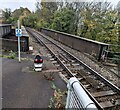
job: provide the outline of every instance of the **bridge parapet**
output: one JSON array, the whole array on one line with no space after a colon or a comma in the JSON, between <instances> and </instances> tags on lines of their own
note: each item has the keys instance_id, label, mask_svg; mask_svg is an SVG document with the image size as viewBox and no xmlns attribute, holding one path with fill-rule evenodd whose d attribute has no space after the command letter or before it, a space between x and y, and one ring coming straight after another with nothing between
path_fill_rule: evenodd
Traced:
<instances>
[{"instance_id":1,"label":"bridge parapet","mask_svg":"<svg viewBox=\"0 0 120 110\"><path fill-rule=\"evenodd\" d=\"M109 44L104 43L88 39L80 37L80 36L73 35L62 32L56 31L51 29L41 28L40 31L46 35L51 37L56 40L64 44L65 45L66 45L72 48L81 52L86 53L95 57L98 59L99 62L100 60L104 54L104 51L108 49L109 45Z\"/></svg>"},{"instance_id":2,"label":"bridge parapet","mask_svg":"<svg viewBox=\"0 0 120 110\"><path fill-rule=\"evenodd\" d=\"M12 24L0 24L0 38L1 38L6 35L10 33L11 32L11 28Z\"/></svg>"}]
</instances>

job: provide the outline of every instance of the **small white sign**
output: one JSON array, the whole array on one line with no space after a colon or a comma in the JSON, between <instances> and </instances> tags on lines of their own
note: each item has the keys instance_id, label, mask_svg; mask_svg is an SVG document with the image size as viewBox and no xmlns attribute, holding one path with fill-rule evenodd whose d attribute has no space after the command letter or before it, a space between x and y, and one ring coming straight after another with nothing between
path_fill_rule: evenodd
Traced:
<instances>
[{"instance_id":1,"label":"small white sign","mask_svg":"<svg viewBox=\"0 0 120 110\"><path fill-rule=\"evenodd\" d=\"M31 45L29 48L30 51L33 51L33 47Z\"/></svg>"},{"instance_id":2,"label":"small white sign","mask_svg":"<svg viewBox=\"0 0 120 110\"><path fill-rule=\"evenodd\" d=\"M16 36L22 36L22 30L20 29L16 29Z\"/></svg>"}]
</instances>

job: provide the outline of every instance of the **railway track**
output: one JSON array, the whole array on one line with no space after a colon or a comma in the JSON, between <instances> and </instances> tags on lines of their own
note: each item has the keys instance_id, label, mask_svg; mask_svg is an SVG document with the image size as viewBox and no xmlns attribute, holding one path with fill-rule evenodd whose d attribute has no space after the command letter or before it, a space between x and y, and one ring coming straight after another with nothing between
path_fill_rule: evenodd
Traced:
<instances>
[{"instance_id":1,"label":"railway track","mask_svg":"<svg viewBox=\"0 0 120 110\"><path fill-rule=\"evenodd\" d=\"M80 83L91 98L95 103L98 108L98 109L113 110L118 110L120 107L120 89L116 86L114 85L98 73L80 60L63 48L56 44L52 41L45 37L40 35L40 33L31 29L27 28L27 29L32 36L34 36L41 44L47 48L47 50L49 53L50 60L56 65L58 66L58 69L62 67L63 69L61 72L62 77L64 77L64 79L69 80L69 78L74 77L76 77L80 82Z\"/></svg>"},{"instance_id":2,"label":"railway track","mask_svg":"<svg viewBox=\"0 0 120 110\"><path fill-rule=\"evenodd\" d=\"M53 41L57 44L68 51L75 56L81 60L88 65L97 72L99 73L114 84L115 85L119 87L120 87L119 81L120 77L118 76L118 72L119 71L115 70L115 68L111 68L109 69L105 67L107 66L103 65L102 64L102 63L95 60L96 59L92 57L92 56L82 52L76 50L72 48L65 45L64 45L57 40L55 40ZM53 37L52 36L48 38L51 40L53 40ZM44 34L41 33L41 35L45 36L44 35ZM113 69L113 71L110 71L110 69ZM69 42L69 39L68 40Z\"/></svg>"}]
</instances>

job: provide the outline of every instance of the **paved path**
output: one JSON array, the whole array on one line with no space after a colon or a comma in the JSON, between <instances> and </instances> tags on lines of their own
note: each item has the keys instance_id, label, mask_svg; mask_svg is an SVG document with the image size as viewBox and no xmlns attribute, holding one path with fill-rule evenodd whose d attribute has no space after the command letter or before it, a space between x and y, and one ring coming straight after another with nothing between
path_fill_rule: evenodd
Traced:
<instances>
[{"instance_id":1,"label":"paved path","mask_svg":"<svg viewBox=\"0 0 120 110\"><path fill-rule=\"evenodd\" d=\"M48 107L50 98L53 97L53 93L54 91L51 87L51 81L47 80L43 77L43 73L39 72L35 72L31 70L31 71L26 70L31 67L32 67L33 63L33 62L29 60L25 60L20 63L18 63L18 61L14 59L7 59L3 58L2 65L2 83L3 93L2 98L3 98L2 102L3 104L3 108L46 108ZM56 86L64 91L65 89L66 91L66 85L59 77L57 73L56 73L54 82ZM46 63L46 68L47 66L50 63Z\"/></svg>"}]
</instances>

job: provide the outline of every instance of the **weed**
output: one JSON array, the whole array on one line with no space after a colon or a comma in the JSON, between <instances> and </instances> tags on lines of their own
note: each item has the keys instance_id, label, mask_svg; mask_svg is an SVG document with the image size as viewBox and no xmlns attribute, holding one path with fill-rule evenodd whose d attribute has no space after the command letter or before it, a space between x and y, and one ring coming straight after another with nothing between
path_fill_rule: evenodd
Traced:
<instances>
[{"instance_id":1,"label":"weed","mask_svg":"<svg viewBox=\"0 0 120 110\"><path fill-rule=\"evenodd\" d=\"M50 98L50 103L48 107L51 108L55 108L64 109L65 107L65 101L66 97L65 94L66 96L66 91L63 92L55 86L55 85L52 81L52 85L51 88L55 90L54 91L53 98Z\"/></svg>"},{"instance_id":2,"label":"weed","mask_svg":"<svg viewBox=\"0 0 120 110\"><path fill-rule=\"evenodd\" d=\"M16 55L16 53L12 51L9 51L11 52L7 55L0 55L0 57L12 59L15 59Z\"/></svg>"},{"instance_id":3,"label":"weed","mask_svg":"<svg viewBox=\"0 0 120 110\"><path fill-rule=\"evenodd\" d=\"M16 53L12 51L11 50L7 58L12 59L14 59L16 57Z\"/></svg>"}]
</instances>

